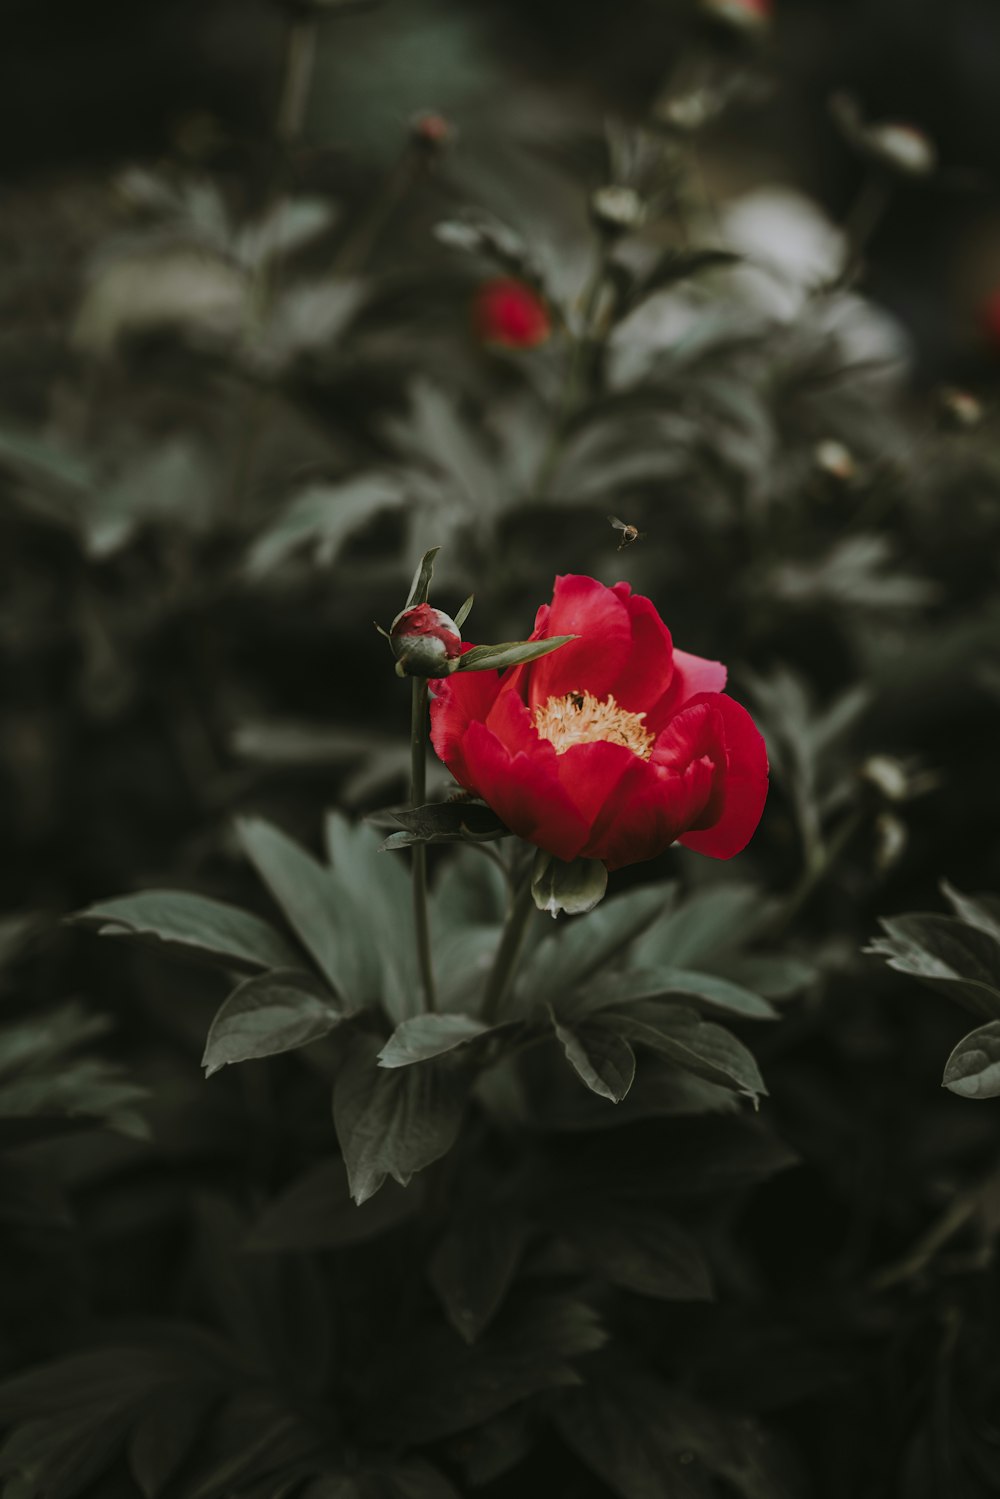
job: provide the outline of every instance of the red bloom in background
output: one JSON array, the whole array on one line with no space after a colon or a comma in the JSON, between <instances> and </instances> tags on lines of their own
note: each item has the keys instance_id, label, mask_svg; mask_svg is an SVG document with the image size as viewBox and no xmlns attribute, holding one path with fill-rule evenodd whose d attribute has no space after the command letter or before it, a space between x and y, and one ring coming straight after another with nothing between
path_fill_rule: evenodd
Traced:
<instances>
[{"instance_id":1,"label":"red bloom in background","mask_svg":"<svg viewBox=\"0 0 1000 1499\"><path fill-rule=\"evenodd\" d=\"M552 603L539 608L532 640L570 633L580 637L541 659L503 672L464 672L432 687L431 734L435 750L461 785L487 802L513 832L561 859L596 858L613 869L656 856L676 840L711 857L730 858L745 847L760 820L767 792L768 761L763 739L746 710L723 693L725 666L674 649L670 634L649 599L633 595L627 582L608 588L588 576L557 577Z\"/></svg>"},{"instance_id":2,"label":"red bloom in background","mask_svg":"<svg viewBox=\"0 0 1000 1499\"><path fill-rule=\"evenodd\" d=\"M498 278L483 284L477 291L473 305L473 320L477 335L484 342L514 349L531 349L546 341L551 334L551 320L548 308L538 293L527 283L511 278Z\"/></svg>"},{"instance_id":3,"label":"red bloom in background","mask_svg":"<svg viewBox=\"0 0 1000 1499\"><path fill-rule=\"evenodd\" d=\"M996 289L988 296L981 309L981 320L984 331L994 350L1000 350L1000 289Z\"/></svg>"}]
</instances>

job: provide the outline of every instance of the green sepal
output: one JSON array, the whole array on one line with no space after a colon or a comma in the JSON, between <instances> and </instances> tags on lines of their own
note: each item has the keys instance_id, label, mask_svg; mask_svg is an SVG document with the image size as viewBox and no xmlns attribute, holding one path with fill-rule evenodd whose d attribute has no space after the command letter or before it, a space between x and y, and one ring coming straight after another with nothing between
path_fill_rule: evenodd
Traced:
<instances>
[{"instance_id":1,"label":"green sepal","mask_svg":"<svg viewBox=\"0 0 1000 1499\"><path fill-rule=\"evenodd\" d=\"M456 669L460 671L502 669L531 662L578 638L575 634L541 640L512 642L492 645L482 645L474 647L460 658Z\"/></svg>"}]
</instances>

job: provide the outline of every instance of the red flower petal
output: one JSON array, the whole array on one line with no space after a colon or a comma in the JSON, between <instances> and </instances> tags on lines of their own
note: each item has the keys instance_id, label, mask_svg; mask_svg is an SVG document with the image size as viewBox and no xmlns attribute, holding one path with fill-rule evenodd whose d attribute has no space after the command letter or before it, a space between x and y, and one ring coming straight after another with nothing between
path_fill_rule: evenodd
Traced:
<instances>
[{"instance_id":1,"label":"red flower petal","mask_svg":"<svg viewBox=\"0 0 1000 1499\"><path fill-rule=\"evenodd\" d=\"M501 677L494 671L473 672L457 674L443 681L433 681L430 708L431 740L435 751L462 786L470 790L461 742L470 723L485 720L493 706L501 687Z\"/></svg>"},{"instance_id":2,"label":"red flower petal","mask_svg":"<svg viewBox=\"0 0 1000 1499\"><path fill-rule=\"evenodd\" d=\"M722 715L726 753L726 770L721 777L722 807L719 817L709 828L684 834L678 840L686 847L713 857L727 859L740 852L750 840L761 818L768 790L768 762L764 740L748 712L732 698L724 695L712 695L695 701L710 701Z\"/></svg>"},{"instance_id":3,"label":"red flower petal","mask_svg":"<svg viewBox=\"0 0 1000 1499\"><path fill-rule=\"evenodd\" d=\"M605 699L627 666L632 634L630 618L625 602L612 590L588 576L567 575L556 578L553 600L544 625L544 638L575 633L580 637L534 663L527 676L529 705L533 708L552 697L587 689L597 698Z\"/></svg>"},{"instance_id":4,"label":"red flower petal","mask_svg":"<svg viewBox=\"0 0 1000 1499\"><path fill-rule=\"evenodd\" d=\"M632 596L628 583L618 583L612 591L624 602L629 618L631 633L628 656L612 687L616 701L631 712L646 712L648 727L650 711L671 686L674 673L674 651L670 633L650 600L642 596Z\"/></svg>"},{"instance_id":5,"label":"red flower petal","mask_svg":"<svg viewBox=\"0 0 1000 1499\"><path fill-rule=\"evenodd\" d=\"M461 747L462 757L470 778L465 784L484 799L514 833L568 862L578 855L588 834L589 824L581 815L558 780L555 749L540 739L534 753L511 753L483 723L473 722L468 728Z\"/></svg>"}]
</instances>

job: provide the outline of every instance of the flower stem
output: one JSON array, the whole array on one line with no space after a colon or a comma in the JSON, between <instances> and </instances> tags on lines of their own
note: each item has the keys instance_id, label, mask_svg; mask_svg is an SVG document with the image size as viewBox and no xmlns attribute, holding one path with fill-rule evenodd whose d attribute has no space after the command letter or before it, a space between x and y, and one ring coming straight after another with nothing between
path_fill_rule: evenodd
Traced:
<instances>
[{"instance_id":1,"label":"flower stem","mask_svg":"<svg viewBox=\"0 0 1000 1499\"><path fill-rule=\"evenodd\" d=\"M531 885L531 866L530 863L510 909L487 983L483 1000L482 1017L488 1024L498 1020L502 1003L507 991L534 904Z\"/></svg>"},{"instance_id":2,"label":"flower stem","mask_svg":"<svg viewBox=\"0 0 1000 1499\"><path fill-rule=\"evenodd\" d=\"M413 909L417 956L423 991L424 1009L433 1013L436 1007L436 994L432 964L427 902L427 861L425 844L416 844L412 851L412 879ZM413 807L421 806L426 800L426 726L428 687L426 678L415 676L412 680L411 720L411 771L410 802Z\"/></svg>"},{"instance_id":3,"label":"flower stem","mask_svg":"<svg viewBox=\"0 0 1000 1499\"><path fill-rule=\"evenodd\" d=\"M587 378L590 374L595 350L594 324L606 278L609 252L605 242L601 247L595 269L583 294L579 334L574 338L554 427L534 480L534 492L541 497L545 495L558 467L570 425L583 398L587 393Z\"/></svg>"},{"instance_id":4,"label":"flower stem","mask_svg":"<svg viewBox=\"0 0 1000 1499\"><path fill-rule=\"evenodd\" d=\"M277 139L286 145L291 145L301 135L310 92L317 46L318 28L316 20L311 18L297 18L289 24L285 66L275 128Z\"/></svg>"}]
</instances>

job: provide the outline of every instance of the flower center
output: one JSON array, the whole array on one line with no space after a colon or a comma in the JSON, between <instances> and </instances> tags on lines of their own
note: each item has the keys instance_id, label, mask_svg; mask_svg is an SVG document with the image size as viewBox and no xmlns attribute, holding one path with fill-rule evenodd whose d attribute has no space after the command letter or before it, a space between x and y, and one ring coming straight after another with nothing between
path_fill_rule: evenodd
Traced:
<instances>
[{"instance_id":1,"label":"flower center","mask_svg":"<svg viewBox=\"0 0 1000 1499\"><path fill-rule=\"evenodd\" d=\"M575 745L603 741L622 745L643 759L650 759L655 737L643 724L644 712L635 713L621 707L610 693L606 700L598 699L588 692L571 692L561 696L554 696L534 709L534 720L537 733L554 745L557 754L562 754Z\"/></svg>"}]
</instances>

